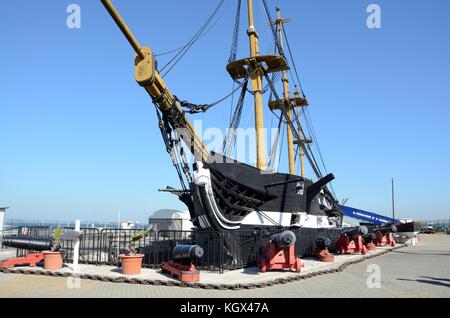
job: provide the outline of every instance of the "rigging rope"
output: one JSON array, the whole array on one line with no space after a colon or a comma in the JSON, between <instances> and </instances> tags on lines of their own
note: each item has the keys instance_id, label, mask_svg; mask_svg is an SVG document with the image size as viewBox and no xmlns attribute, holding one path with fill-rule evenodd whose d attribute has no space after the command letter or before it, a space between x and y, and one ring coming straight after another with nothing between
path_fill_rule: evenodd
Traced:
<instances>
[{"instance_id":1,"label":"rigging rope","mask_svg":"<svg viewBox=\"0 0 450 318\"><path fill-rule=\"evenodd\" d=\"M232 43L230 51L230 55L228 63L235 61L237 56L237 47L239 38L240 18L240 4L241 0L237 0L239 1L235 21L235 25L232 39ZM278 38L273 38L272 43L268 49L266 55L273 50L276 52L278 46L274 44L278 43ZM273 81L276 82L281 78L281 72L276 72ZM261 93L263 94L266 93L269 87L267 83L263 88ZM249 89L247 89L247 92L253 95L253 92ZM241 84L240 80L235 80L236 83Z\"/></svg>"},{"instance_id":2,"label":"rigging rope","mask_svg":"<svg viewBox=\"0 0 450 318\"><path fill-rule=\"evenodd\" d=\"M278 161L278 167L280 167L280 164L282 156L283 147L285 135L285 131L286 127L285 124L282 128L282 138L281 142L280 153Z\"/></svg>"},{"instance_id":3,"label":"rigging rope","mask_svg":"<svg viewBox=\"0 0 450 318\"><path fill-rule=\"evenodd\" d=\"M211 108L219 104L224 101L230 97L238 90L245 85L247 87L246 82L248 81L248 77L245 77L247 78L234 89L228 94L222 98L212 103L204 104L194 104L187 101L181 101L180 103L182 107L188 108L188 112L192 114L203 112L205 112Z\"/></svg>"},{"instance_id":4,"label":"rigging rope","mask_svg":"<svg viewBox=\"0 0 450 318\"><path fill-rule=\"evenodd\" d=\"M204 32L216 15L219 10L222 6L225 0L220 0L219 4L218 5L210 16L204 24L199 30L183 48L160 70L160 73L165 69L171 64L173 65L167 70L162 76L163 79L175 66L184 56L197 41L204 35Z\"/></svg>"},{"instance_id":5,"label":"rigging rope","mask_svg":"<svg viewBox=\"0 0 450 318\"><path fill-rule=\"evenodd\" d=\"M314 139L314 145L319 155L320 160L324 169L327 174L328 172L328 170L325 164L324 158L323 158L322 154L317 137L315 131L315 130L310 117L309 111L307 108L304 116L307 121L309 122L310 130ZM330 187L335 197L336 197L332 182L331 184L330 182Z\"/></svg>"},{"instance_id":6,"label":"rigging rope","mask_svg":"<svg viewBox=\"0 0 450 318\"><path fill-rule=\"evenodd\" d=\"M245 87L248 80L254 73L258 71L258 68L256 68L251 71L253 72L248 73L248 69L246 75L244 78L243 82L239 82L237 81L238 86L234 89L228 94L222 98L212 103L204 104L194 104L187 101L181 101L180 103L182 107L188 108L188 112L192 114L203 112L205 112L211 108L221 103L230 97L238 90L245 85ZM246 91L248 91L247 87L246 86ZM179 99L175 96L177 100Z\"/></svg>"},{"instance_id":7,"label":"rigging rope","mask_svg":"<svg viewBox=\"0 0 450 318\"><path fill-rule=\"evenodd\" d=\"M231 123L233 114L234 96L234 92L231 97L230 110L229 118L229 122ZM232 86L232 90L234 91L236 83L233 80Z\"/></svg>"},{"instance_id":8,"label":"rigging rope","mask_svg":"<svg viewBox=\"0 0 450 318\"><path fill-rule=\"evenodd\" d=\"M242 87L242 90L231 122L230 123L226 138L224 139L222 147L222 153L226 156L230 156L232 150L233 151L237 135L236 134L236 129L239 125L241 118L242 111L244 103L245 95L247 88L248 82L248 78Z\"/></svg>"},{"instance_id":9,"label":"rigging rope","mask_svg":"<svg viewBox=\"0 0 450 318\"><path fill-rule=\"evenodd\" d=\"M166 149L170 156L178 176L184 193L190 193L184 179L185 178L188 183L192 182L192 177L190 173L189 167L185 153L183 148L181 144L181 137L176 130L174 131L164 123L164 119L161 118L161 114L156 105L155 104L155 108L159 122L159 127L160 127L163 138L166 143ZM201 224L203 221L203 224L208 224L208 222L205 215L196 214ZM202 206L197 197L197 196L191 194L190 197L193 201L193 203L200 207Z\"/></svg>"},{"instance_id":10,"label":"rigging rope","mask_svg":"<svg viewBox=\"0 0 450 318\"><path fill-rule=\"evenodd\" d=\"M269 155L268 165L268 169L269 171L273 171L275 159L276 159L276 155L278 147L280 131L281 126L282 122L282 117L279 117L279 120L277 128L277 133L274 142L272 143L272 147L271 151Z\"/></svg>"},{"instance_id":11,"label":"rigging rope","mask_svg":"<svg viewBox=\"0 0 450 318\"><path fill-rule=\"evenodd\" d=\"M272 127L272 123L273 117L279 118L278 119L277 134L275 139L273 143L272 144L271 150L269 154L269 158L268 162L269 170L273 171L273 167L279 140L279 134L282 122L282 117L277 115L271 108L270 110L271 112L274 116L271 117L271 126L269 127ZM270 91L269 100L270 102L272 99L272 91ZM275 73L272 73L272 81L273 83L275 77ZM276 51L276 47L274 50ZM268 83L267 86L269 85Z\"/></svg>"},{"instance_id":12,"label":"rigging rope","mask_svg":"<svg viewBox=\"0 0 450 318\"><path fill-rule=\"evenodd\" d=\"M232 39L232 43L230 51L230 55L228 60L228 64L236 60L238 44L239 37L240 23L241 2L241 0L238 0L237 9L235 20L235 22Z\"/></svg>"},{"instance_id":13,"label":"rigging rope","mask_svg":"<svg viewBox=\"0 0 450 318\"><path fill-rule=\"evenodd\" d=\"M236 60L239 36L240 22L241 0L238 0L235 19L235 23L232 38L232 43L229 56L228 63L232 63L231 62ZM234 101L234 92L232 96L230 108L230 120L229 118L230 124L232 121L232 116ZM233 92L234 91L236 83L236 81L233 81L232 88ZM225 154L224 151L224 147L223 145L222 150L223 154Z\"/></svg>"},{"instance_id":14,"label":"rigging rope","mask_svg":"<svg viewBox=\"0 0 450 318\"><path fill-rule=\"evenodd\" d=\"M319 167L312 159L308 151L305 151L305 154L314 172L318 178L322 178L322 175L320 171ZM286 109L284 107L280 107L283 113L283 115L287 123L291 127L293 132L294 132L295 136L298 140L300 140L298 132L293 124L292 120L290 120L286 113ZM267 73L264 69L262 69L264 77L265 77L269 84L274 96L275 96L276 100L280 100L279 96L270 78ZM299 129L302 133L303 134L303 130L301 126L300 125Z\"/></svg>"},{"instance_id":15,"label":"rigging rope","mask_svg":"<svg viewBox=\"0 0 450 318\"><path fill-rule=\"evenodd\" d=\"M197 38L195 42L196 42L201 39L209 33L218 22L225 13L225 11L223 11L220 17L216 19L216 21L210 26L208 30L205 31L202 35ZM166 51L161 53L155 54L155 57L166 55L171 53L179 51L187 46L187 44L184 45L175 49L169 50L171 51ZM229 3L228 1L227 5L227 7Z\"/></svg>"},{"instance_id":16,"label":"rigging rope","mask_svg":"<svg viewBox=\"0 0 450 318\"><path fill-rule=\"evenodd\" d=\"M180 183L184 192L187 188L183 178L179 164L179 161L176 155L177 151L174 150L174 141L171 137L172 130L167 125L164 121L159 110L155 104L155 109L157 116L160 130L164 141L166 146L166 150L169 154L172 160L172 162L176 170Z\"/></svg>"},{"instance_id":17,"label":"rigging rope","mask_svg":"<svg viewBox=\"0 0 450 318\"><path fill-rule=\"evenodd\" d=\"M280 44L279 38L276 31L275 27L272 23L273 20L271 16L269 8L266 0L263 0L263 3L266 14L268 21L268 23L271 29L273 37L275 41L276 46L280 55L284 57L284 53L282 48Z\"/></svg>"},{"instance_id":18,"label":"rigging rope","mask_svg":"<svg viewBox=\"0 0 450 318\"><path fill-rule=\"evenodd\" d=\"M322 165L326 173L328 173L320 148L318 140L310 116L309 111L307 108L302 112L305 114L304 118L311 136L320 159ZM288 37L286 32L286 28L283 28L283 32L291 61L293 66L296 78L293 77L291 69L289 71L295 83L295 79L297 80L297 83L300 88L302 96L306 98L303 88L301 84L298 72L293 56ZM307 147L310 150L317 167L319 167L315 159L311 148L308 143ZM336 198L336 195L332 183L330 183L331 190ZM302 127L298 118L298 113L294 112L296 115L299 127ZM305 136L305 135L302 131L302 135Z\"/></svg>"},{"instance_id":19,"label":"rigging rope","mask_svg":"<svg viewBox=\"0 0 450 318\"><path fill-rule=\"evenodd\" d=\"M168 51L161 53L155 54L155 57L166 55L171 53L176 52L184 48L186 46L181 46L181 47Z\"/></svg>"},{"instance_id":20,"label":"rigging rope","mask_svg":"<svg viewBox=\"0 0 450 318\"><path fill-rule=\"evenodd\" d=\"M293 65L296 76L298 86L299 86L303 97L305 98L306 97L302 86L300 80L296 66L295 61L293 58L293 55L290 46L285 27L283 27L283 32L285 39L286 44L288 48L288 50L292 64ZM290 72L292 71L290 70L289 70Z\"/></svg>"}]
</instances>

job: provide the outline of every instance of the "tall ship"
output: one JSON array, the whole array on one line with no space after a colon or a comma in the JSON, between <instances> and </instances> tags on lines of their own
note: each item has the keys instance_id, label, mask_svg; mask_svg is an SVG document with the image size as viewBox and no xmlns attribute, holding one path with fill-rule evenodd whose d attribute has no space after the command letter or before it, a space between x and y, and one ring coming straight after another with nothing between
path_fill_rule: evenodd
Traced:
<instances>
[{"instance_id":1,"label":"tall ship","mask_svg":"<svg viewBox=\"0 0 450 318\"><path fill-rule=\"evenodd\" d=\"M222 0L198 33L182 48L177 51L170 63L160 67L151 48L140 44L134 36L110 0L101 1L135 52L134 62L136 82L149 94L156 111L156 118L164 144L180 179L180 188L167 187L163 190L174 194L187 206L196 229L209 230L215 233L235 233L235 239L239 241L239 232L252 230L262 233L272 233L294 228L300 245L307 245L302 239L302 233L308 233L310 242L323 234L337 238L342 226L342 212L330 184L334 177L331 173L323 172L319 164L321 158L320 149L315 145L316 137L311 125L308 109L309 104L300 82L285 26L291 20L282 17L280 9L276 8L276 17L272 15L265 0L259 1L266 14L265 20L271 34L274 50L269 54L260 54L259 42L260 38L255 26L253 0L236 1L237 5L229 58L226 69L234 86L232 92L214 104L195 104L179 98L171 92L163 78L194 43L202 37L223 4ZM191 123L192 117L215 111L214 106L231 98L235 101L232 107L232 114L220 153L209 151ZM233 156L239 146L236 141L241 123L241 115L246 105L252 107L256 145L256 166L236 160ZM241 15L244 10L247 14L246 34L250 49L239 59L238 44L241 33ZM265 137L264 117L268 114L278 123L276 137L267 148ZM288 171L283 173L275 168L276 154L282 146L287 147L287 158L281 157L286 160ZM306 165L313 175L306 176Z\"/></svg>"}]
</instances>

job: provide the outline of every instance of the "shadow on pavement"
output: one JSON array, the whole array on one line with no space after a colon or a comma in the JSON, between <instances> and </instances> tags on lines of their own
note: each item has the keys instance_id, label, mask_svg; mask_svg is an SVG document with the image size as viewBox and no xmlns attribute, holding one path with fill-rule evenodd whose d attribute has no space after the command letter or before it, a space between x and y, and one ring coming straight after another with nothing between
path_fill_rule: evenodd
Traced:
<instances>
[{"instance_id":1,"label":"shadow on pavement","mask_svg":"<svg viewBox=\"0 0 450 318\"><path fill-rule=\"evenodd\" d=\"M441 286L445 287L450 288L450 284L448 283L438 281L436 281L440 279L435 278L431 278L431 280L418 279L414 280L415 279L409 279L397 278L397 280L405 281L409 281L422 283L434 285Z\"/></svg>"},{"instance_id":2,"label":"shadow on pavement","mask_svg":"<svg viewBox=\"0 0 450 318\"><path fill-rule=\"evenodd\" d=\"M392 253L408 254L415 255L420 255L437 256L450 256L450 254L448 253L429 253L415 252L397 251L393 251Z\"/></svg>"},{"instance_id":3,"label":"shadow on pavement","mask_svg":"<svg viewBox=\"0 0 450 318\"><path fill-rule=\"evenodd\" d=\"M446 278L436 278L425 276L421 276L422 278L426 278L434 280L445 281L450 282L450 279Z\"/></svg>"}]
</instances>

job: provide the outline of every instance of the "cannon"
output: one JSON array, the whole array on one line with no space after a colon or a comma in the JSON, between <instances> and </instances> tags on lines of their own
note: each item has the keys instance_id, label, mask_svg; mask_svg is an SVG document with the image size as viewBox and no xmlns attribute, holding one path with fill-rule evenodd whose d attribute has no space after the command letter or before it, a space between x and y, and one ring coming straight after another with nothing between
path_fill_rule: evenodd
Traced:
<instances>
[{"instance_id":1,"label":"cannon","mask_svg":"<svg viewBox=\"0 0 450 318\"><path fill-rule=\"evenodd\" d=\"M327 262L332 262L334 261L334 257L329 251L330 246L331 247L332 243L330 239L325 237L320 237L316 239L316 248L314 254L316 258L318 261Z\"/></svg>"},{"instance_id":2,"label":"cannon","mask_svg":"<svg viewBox=\"0 0 450 318\"><path fill-rule=\"evenodd\" d=\"M375 238L376 240L376 235L373 233L369 233L365 235L363 239L364 239L364 245L366 246L367 250L371 251L376 250L376 245L374 244Z\"/></svg>"},{"instance_id":3,"label":"cannon","mask_svg":"<svg viewBox=\"0 0 450 318\"><path fill-rule=\"evenodd\" d=\"M335 176L331 173L321 179L311 185L307 188L307 206L310 206L312 201L326 185L330 182L335 179Z\"/></svg>"},{"instance_id":4,"label":"cannon","mask_svg":"<svg viewBox=\"0 0 450 318\"><path fill-rule=\"evenodd\" d=\"M375 233L379 232L384 234L389 233L396 233L397 231L397 227L394 225L388 225L390 226L385 226L374 228L373 231Z\"/></svg>"},{"instance_id":5,"label":"cannon","mask_svg":"<svg viewBox=\"0 0 450 318\"><path fill-rule=\"evenodd\" d=\"M316 239L316 247L320 249L328 249L331 245L331 240L328 238L324 237L320 237Z\"/></svg>"},{"instance_id":6,"label":"cannon","mask_svg":"<svg viewBox=\"0 0 450 318\"><path fill-rule=\"evenodd\" d=\"M282 248L288 247L293 245L294 243L295 245L296 238L295 234L291 231L288 230L271 236L270 241L272 243L276 245L277 247Z\"/></svg>"},{"instance_id":7,"label":"cannon","mask_svg":"<svg viewBox=\"0 0 450 318\"><path fill-rule=\"evenodd\" d=\"M375 235L374 244L377 246L389 246L393 247L397 244L396 243L394 239L393 234L397 232L397 227L394 225L387 225L389 226L384 226L376 228L374 228L373 232Z\"/></svg>"},{"instance_id":8,"label":"cannon","mask_svg":"<svg viewBox=\"0 0 450 318\"><path fill-rule=\"evenodd\" d=\"M50 250L52 243L51 239L26 237L8 236L3 236L3 246L32 251L37 251L40 253L29 253L22 257L16 257L5 260L0 263L0 268L9 268L13 267L17 265L27 265L33 268L38 263L44 260L44 255L41 251Z\"/></svg>"},{"instance_id":9,"label":"cannon","mask_svg":"<svg viewBox=\"0 0 450 318\"><path fill-rule=\"evenodd\" d=\"M26 250L38 251L51 250L52 242L50 238L46 239L46 238L21 237L14 236L4 236L3 239L3 246Z\"/></svg>"},{"instance_id":10,"label":"cannon","mask_svg":"<svg viewBox=\"0 0 450 318\"><path fill-rule=\"evenodd\" d=\"M287 230L282 232L272 235L263 250L262 256L259 261L259 266L262 272L266 272L268 270L281 270L288 269L299 273L303 265L300 259L295 257L295 245L296 238L294 232Z\"/></svg>"},{"instance_id":11,"label":"cannon","mask_svg":"<svg viewBox=\"0 0 450 318\"><path fill-rule=\"evenodd\" d=\"M362 235L363 236L368 234L368 228L365 226L357 226L359 227L354 227L346 229L345 229L341 232L340 236L343 236L354 237Z\"/></svg>"},{"instance_id":12,"label":"cannon","mask_svg":"<svg viewBox=\"0 0 450 318\"><path fill-rule=\"evenodd\" d=\"M170 273L171 277L177 278L183 282L196 282L200 280L200 273L194 264L195 261L203 257L204 251L199 245L178 245L174 248L172 258L174 259L164 262L160 266L163 272Z\"/></svg>"},{"instance_id":13,"label":"cannon","mask_svg":"<svg viewBox=\"0 0 450 318\"><path fill-rule=\"evenodd\" d=\"M173 251L173 259L181 263L185 263L187 262L192 263L192 261L198 259L202 258L204 251L199 245L176 245Z\"/></svg>"},{"instance_id":14,"label":"cannon","mask_svg":"<svg viewBox=\"0 0 450 318\"><path fill-rule=\"evenodd\" d=\"M336 250L341 254L351 254L360 253L364 255L366 254L367 250L366 246L363 243L362 237L368 234L368 230L366 226L359 226L357 227L347 228L342 231L338 240L336 244Z\"/></svg>"}]
</instances>

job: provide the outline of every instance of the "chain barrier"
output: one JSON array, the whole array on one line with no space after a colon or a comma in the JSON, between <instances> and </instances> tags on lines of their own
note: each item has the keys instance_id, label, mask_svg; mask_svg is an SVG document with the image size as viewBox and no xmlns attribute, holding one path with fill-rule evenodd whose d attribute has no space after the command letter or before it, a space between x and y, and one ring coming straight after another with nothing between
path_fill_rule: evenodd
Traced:
<instances>
[{"instance_id":1,"label":"chain barrier","mask_svg":"<svg viewBox=\"0 0 450 318\"><path fill-rule=\"evenodd\" d=\"M365 255L358 259L345 262L338 267L315 271L301 275L292 275L287 277L279 278L263 282L254 283L234 284L191 283L176 281L157 280L122 277L114 277L91 274L75 274L67 272L59 272L39 270L19 269L0 268L0 273L6 273L32 275L38 275L58 277L74 277L83 279L96 280L104 282L138 284L159 286L182 287L223 290L236 290L249 289L264 288L282 284L287 284L293 282L307 279L322 275L341 272L347 267L351 265L357 264L372 258L384 255L398 249L408 246L409 245L402 245L387 249L379 253L369 255Z\"/></svg>"}]
</instances>

